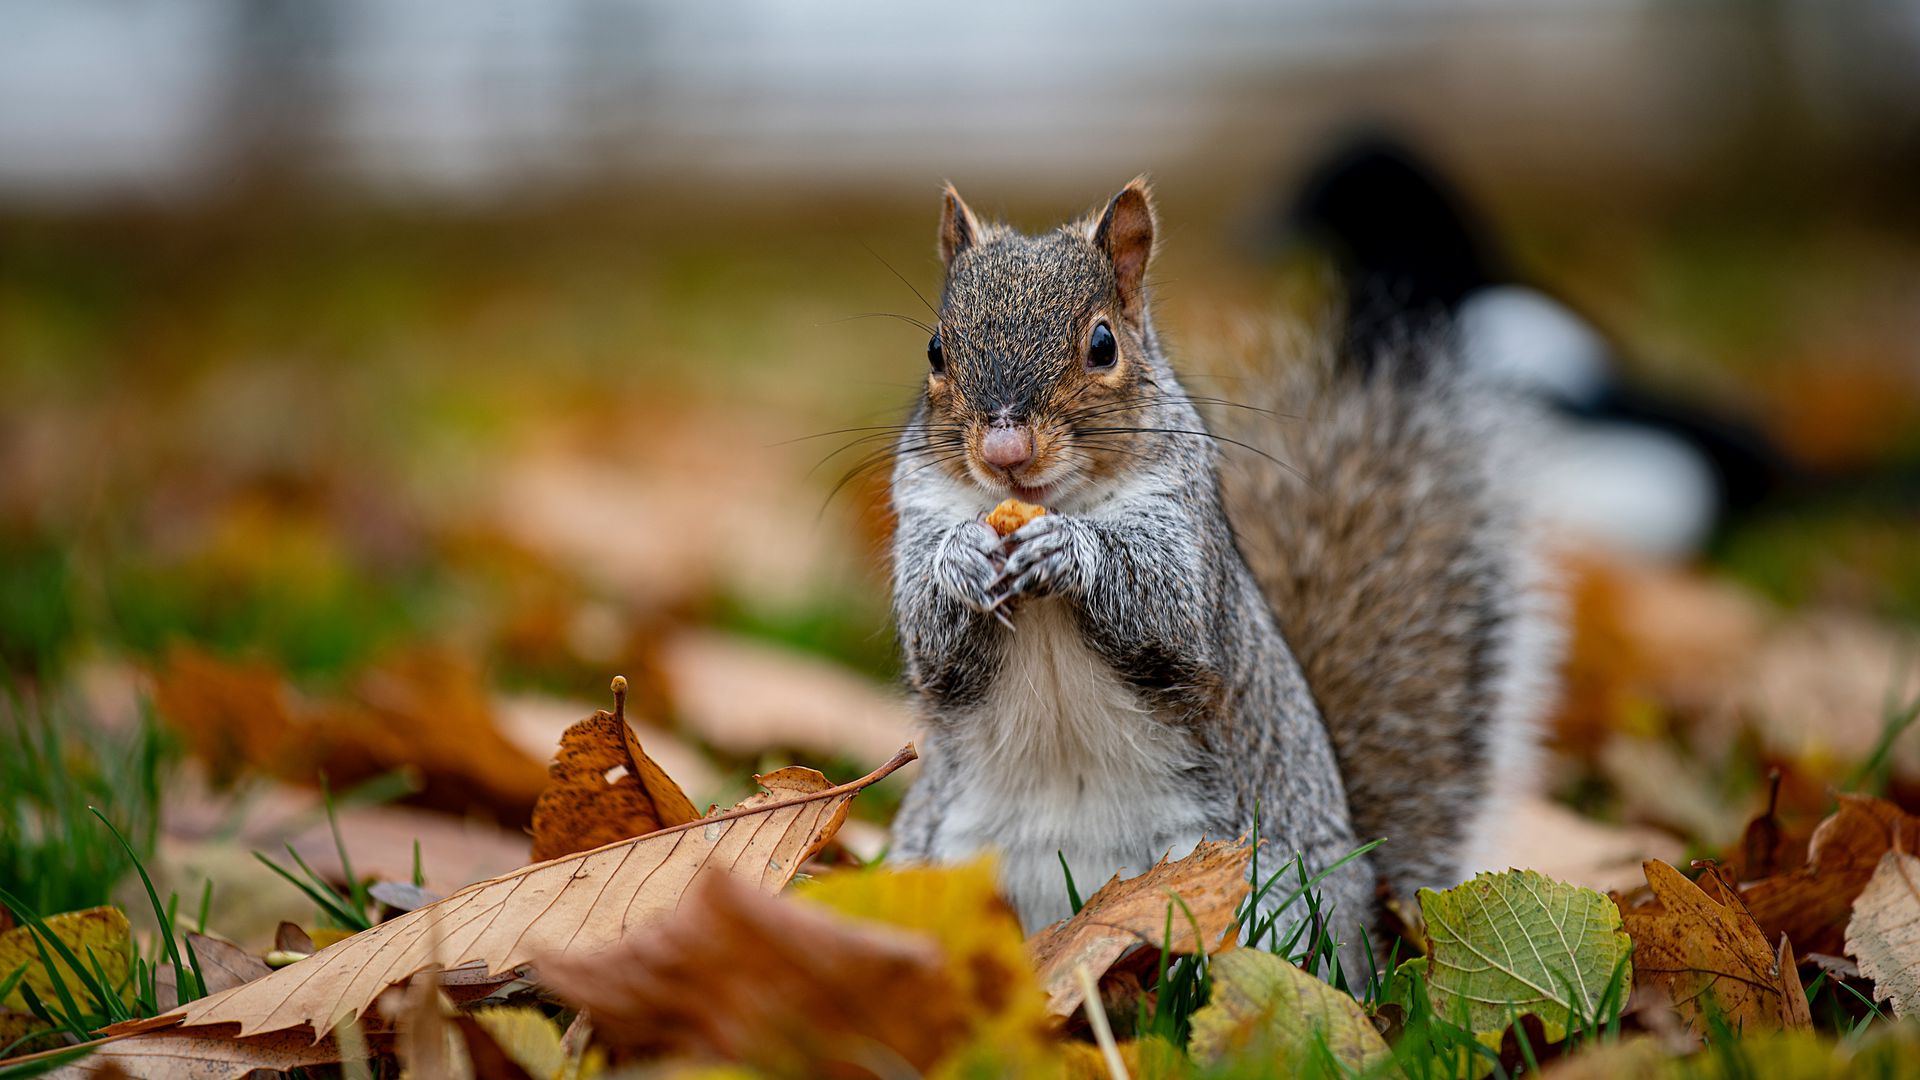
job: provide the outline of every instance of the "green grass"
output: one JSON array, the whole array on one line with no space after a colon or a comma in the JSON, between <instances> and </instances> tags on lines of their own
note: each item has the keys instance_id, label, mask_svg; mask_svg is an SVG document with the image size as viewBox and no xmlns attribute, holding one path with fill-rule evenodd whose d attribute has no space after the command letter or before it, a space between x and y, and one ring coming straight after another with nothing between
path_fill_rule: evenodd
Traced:
<instances>
[{"instance_id":1,"label":"green grass","mask_svg":"<svg viewBox=\"0 0 1920 1080\"><path fill-rule=\"evenodd\" d=\"M33 911L60 913L110 903L114 890L140 859L151 858L156 840L162 791L176 752L149 711L143 707L130 728L108 727L75 702L12 686L0 689L0 786L8 795L0 805L0 877ZM94 806L127 841L119 843L91 812Z\"/></svg>"},{"instance_id":2,"label":"green grass","mask_svg":"<svg viewBox=\"0 0 1920 1080\"><path fill-rule=\"evenodd\" d=\"M35 533L0 533L0 671L54 671L60 666L76 635L71 560L65 548L49 537Z\"/></svg>"},{"instance_id":3,"label":"green grass","mask_svg":"<svg viewBox=\"0 0 1920 1080\"><path fill-rule=\"evenodd\" d=\"M54 1001L42 1000L28 985L19 985L31 1012L54 1031L77 1042L87 1042L99 1028L133 1019L146 1018L206 996L208 983L190 940L181 933L177 918L178 896L174 894L163 904L143 863L128 840L98 808L90 808L93 826L116 842L141 880L158 928L157 941L148 954L143 954L137 943L129 940L129 973L124 981L112 981L100 957L89 946L84 963L49 927L40 909L1 887L0 899L28 929L54 993ZM159 974L163 959L174 970L175 1001L162 1001ZM21 1045L44 1037L36 1032L0 1049L0 1059L11 1055ZM204 932L210 882L200 908L199 931Z\"/></svg>"}]
</instances>

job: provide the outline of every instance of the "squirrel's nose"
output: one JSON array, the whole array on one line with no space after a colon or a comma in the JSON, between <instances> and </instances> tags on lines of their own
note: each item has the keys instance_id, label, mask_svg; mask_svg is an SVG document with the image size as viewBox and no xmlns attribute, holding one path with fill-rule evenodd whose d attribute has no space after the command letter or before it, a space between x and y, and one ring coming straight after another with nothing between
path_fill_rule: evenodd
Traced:
<instances>
[{"instance_id":1,"label":"squirrel's nose","mask_svg":"<svg viewBox=\"0 0 1920 1080\"><path fill-rule=\"evenodd\" d=\"M996 425L986 433L981 445L981 456L990 466L1010 471L1020 468L1032 459L1032 443L1030 431L1024 426Z\"/></svg>"}]
</instances>

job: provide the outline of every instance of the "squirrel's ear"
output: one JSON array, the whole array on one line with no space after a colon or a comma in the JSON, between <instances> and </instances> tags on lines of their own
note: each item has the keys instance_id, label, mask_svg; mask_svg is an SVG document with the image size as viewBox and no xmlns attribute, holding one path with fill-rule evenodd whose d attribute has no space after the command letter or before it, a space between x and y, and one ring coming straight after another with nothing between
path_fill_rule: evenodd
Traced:
<instances>
[{"instance_id":1,"label":"squirrel's ear","mask_svg":"<svg viewBox=\"0 0 1920 1080\"><path fill-rule=\"evenodd\" d=\"M1143 304L1146 270L1151 257L1155 226L1150 186L1143 175L1133 180L1114 196L1095 226L1089 239L1107 255L1112 264L1124 314L1137 318Z\"/></svg>"},{"instance_id":2,"label":"squirrel's ear","mask_svg":"<svg viewBox=\"0 0 1920 1080\"><path fill-rule=\"evenodd\" d=\"M961 253L977 242L981 235L981 229L977 220L952 184L948 183L944 188L942 215L939 234L939 248L943 263L949 265Z\"/></svg>"}]
</instances>

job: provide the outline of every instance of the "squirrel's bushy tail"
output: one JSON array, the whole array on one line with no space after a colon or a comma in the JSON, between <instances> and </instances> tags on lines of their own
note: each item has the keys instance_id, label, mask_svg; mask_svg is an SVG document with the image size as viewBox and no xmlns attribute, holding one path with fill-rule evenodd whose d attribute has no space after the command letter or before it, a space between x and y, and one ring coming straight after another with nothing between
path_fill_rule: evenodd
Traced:
<instances>
[{"instance_id":1,"label":"squirrel's bushy tail","mask_svg":"<svg viewBox=\"0 0 1920 1080\"><path fill-rule=\"evenodd\" d=\"M1397 895L1410 900L1418 887L1448 887L1495 853L1489 831L1500 820L1503 802L1528 780L1535 715L1546 699L1559 650L1558 620L1529 550L1517 483L1501 478L1518 464L1508 450L1519 406L1469 382L1440 333L1356 363L1335 361L1329 347L1264 339L1262 371L1235 386L1234 398L1265 411L1238 409L1218 418L1223 433L1257 446L1294 470L1230 451L1222 480L1238 542L1310 684L1339 758L1356 833L1363 839L1384 838L1375 863Z\"/></svg>"}]
</instances>

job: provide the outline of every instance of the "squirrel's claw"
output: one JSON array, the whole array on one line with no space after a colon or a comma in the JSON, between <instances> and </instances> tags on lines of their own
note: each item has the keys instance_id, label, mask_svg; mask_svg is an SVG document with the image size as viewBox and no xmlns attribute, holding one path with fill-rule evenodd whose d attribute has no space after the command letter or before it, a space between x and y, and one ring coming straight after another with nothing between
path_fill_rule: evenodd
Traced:
<instances>
[{"instance_id":1,"label":"squirrel's claw","mask_svg":"<svg viewBox=\"0 0 1920 1080\"><path fill-rule=\"evenodd\" d=\"M935 555L932 575L940 588L968 609L984 614L991 610L993 582L1001 569L1002 562L998 548L998 537L990 527L978 522L966 522L953 530L943 539Z\"/></svg>"}]
</instances>

